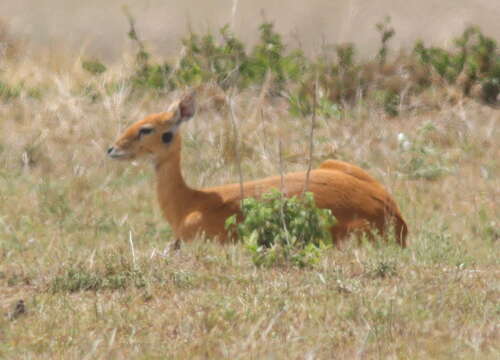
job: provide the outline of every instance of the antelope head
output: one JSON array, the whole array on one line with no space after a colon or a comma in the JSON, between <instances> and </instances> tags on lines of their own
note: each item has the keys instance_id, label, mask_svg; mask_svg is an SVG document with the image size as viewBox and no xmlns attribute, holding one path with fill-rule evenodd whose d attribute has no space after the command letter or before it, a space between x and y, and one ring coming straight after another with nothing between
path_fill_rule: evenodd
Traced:
<instances>
[{"instance_id":1,"label":"antelope head","mask_svg":"<svg viewBox=\"0 0 500 360\"><path fill-rule=\"evenodd\" d=\"M178 151L180 142L178 132L180 125L191 118L195 112L195 101L194 94L190 94L173 103L166 112L152 114L133 124L124 131L107 151L108 156L114 159L126 160L138 158L147 155L152 155L156 162L169 157L171 153Z\"/></svg>"}]
</instances>

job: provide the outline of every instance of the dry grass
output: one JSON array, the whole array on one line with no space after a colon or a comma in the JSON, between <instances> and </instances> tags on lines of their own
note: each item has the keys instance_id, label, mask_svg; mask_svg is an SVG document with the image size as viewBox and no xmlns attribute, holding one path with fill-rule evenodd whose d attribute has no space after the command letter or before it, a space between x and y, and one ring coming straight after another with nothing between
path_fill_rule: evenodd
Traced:
<instances>
[{"instance_id":1,"label":"dry grass","mask_svg":"<svg viewBox=\"0 0 500 360\"><path fill-rule=\"evenodd\" d=\"M103 89L108 81L121 77L128 69L117 65L97 78L83 72L79 60L62 62L50 58L40 62L4 63L4 80L10 84L24 83L19 96L0 102L0 308L7 314L20 298L26 303L26 314L0 318L0 358L215 358L242 359L421 358L494 359L500 357L500 286L499 239L500 111L463 99L438 111L419 113L408 112L389 120L383 113L359 106L331 119L318 118L313 165L327 158L340 158L364 166L393 192L410 226L409 248L354 246L329 251L318 266L308 269L284 268L256 269L241 245L224 246L202 241L184 246L179 252L169 251L171 232L159 213L153 189L153 169L147 161L135 164L110 162L105 157L105 149L123 127L149 113L163 110L178 93L159 96L148 94L129 96L131 91L125 84L93 100L83 88ZM242 170L245 180L279 172L278 137L282 139L286 171L307 168L307 119L291 119L285 105L275 100L263 100L261 112L251 118L260 95L257 90L234 95L236 121L244 137ZM214 101L215 88L200 92L200 112L184 129L184 171L190 185L202 186L239 181L229 136L232 132L225 104ZM398 134L404 133L414 151L404 151ZM135 246L135 259L130 251L130 238ZM50 70L54 61L58 70Z\"/></svg>"}]
</instances>

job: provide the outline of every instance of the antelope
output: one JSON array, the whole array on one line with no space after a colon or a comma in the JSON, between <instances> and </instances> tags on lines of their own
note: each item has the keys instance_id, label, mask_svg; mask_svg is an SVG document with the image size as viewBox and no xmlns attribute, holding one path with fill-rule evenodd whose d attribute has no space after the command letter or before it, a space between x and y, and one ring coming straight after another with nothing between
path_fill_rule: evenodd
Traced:
<instances>
[{"instance_id":1,"label":"antelope","mask_svg":"<svg viewBox=\"0 0 500 360\"><path fill-rule=\"evenodd\" d=\"M246 197L258 197L274 188L280 189L287 196L300 195L304 190L306 179L306 172L296 172L283 175L283 183L280 175L238 184L230 184L200 189L193 189L186 184L181 171L181 141L180 126L195 115L195 99L192 93L173 103L166 112L152 114L128 127L124 132L106 152L111 159L130 160L148 155L152 156L156 174L156 186L158 201L164 216L174 232L177 241L189 241L202 234L209 238L216 238L223 243L233 239L225 227L225 221L229 216L237 214L238 222L242 220L241 208L242 194ZM313 193L316 205L320 208L330 209L338 221L331 229L332 238L336 244L351 234L359 232L373 235L373 229L383 236L391 228L399 245L406 247L407 226L395 202L383 186L364 170L350 163L334 160L326 160L319 167L310 171L307 190Z\"/></svg>"}]
</instances>

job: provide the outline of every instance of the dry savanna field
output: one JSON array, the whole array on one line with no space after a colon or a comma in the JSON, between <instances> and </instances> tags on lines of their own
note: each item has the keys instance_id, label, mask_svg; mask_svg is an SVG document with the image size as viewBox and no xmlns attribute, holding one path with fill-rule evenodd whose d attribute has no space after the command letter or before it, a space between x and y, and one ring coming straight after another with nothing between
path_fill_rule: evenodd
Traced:
<instances>
[{"instance_id":1,"label":"dry savanna field","mask_svg":"<svg viewBox=\"0 0 500 360\"><path fill-rule=\"evenodd\" d=\"M389 50L352 65L348 47L333 49L332 61L295 68L295 57L268 57L264 46L250 53L245 77L233 78L220 69L234 58L212 63L208 56L224 56L216 50L172 56L169 69L140 40L140 22L137 39L130 35L130 52L103 64L87 54L60 51L33 55L28 44L5 26L0 31L2 54L0 58L0 358L11 359L206 359L499 359L500 355L500 115L498 104L498 70L487 70L479 48L474 76L453 73L452 63L442 74L432 61L419 66L411 56ZM238 182L238 153L245 181L285 171L306 170L308 163L311 91L316 91L313 167L330 158L351 162L367 170L393 194L409 226L408 248L402 249L392 244L346 242L342 247L325 249L318 263L301 268L290 264L257 267L243 244L220 245L202 237L175 250L171 230L161 215L154 188L154 170L150 161L114 162L106 158L106 150L125 127L151 113L165 111L170 103L195 86L198 90L198 112L183 128L182 168L187 181L193 188ZM345 74L360 77L356 84L346 82ZM500 55L495 47L491 60L500 62ZM316 76L299 78L308 68ZM389 22L379 32L391 32ZM234 44L223 51L236 52ZM257 77L263 66L266 76Z\"/></svg>"}]
</instances>

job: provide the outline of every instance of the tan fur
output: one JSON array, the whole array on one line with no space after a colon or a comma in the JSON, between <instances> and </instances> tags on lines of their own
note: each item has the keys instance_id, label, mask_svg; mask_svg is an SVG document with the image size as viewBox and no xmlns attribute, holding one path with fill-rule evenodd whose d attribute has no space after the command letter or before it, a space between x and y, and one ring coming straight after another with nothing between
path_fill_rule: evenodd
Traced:
<instances>
[{"instance_id":1,"label":"tan fur","mask_svg":"<svg viewBox=\"0 0 500 360\"><path fill-rule=\"evenodd\" d=\"M236 213L241 221L240 205L241 193L239 184L231 184L197 190L186 185L181 172L181 137L177 130L181 123L189 119L194 114L194 97L188 96L181 101L174 103L168 112L151 115L129 127L108 152L112 158L129 159L150 153L154 158L157 184L157 194L162 211L177 237L183 240L190 240L200 234L204 234L210 238L217 238L222 242L228 241L228 236L225 227L225 219ZM339 222L332 229L333 241L338 242L354 232L370 233L375 230L384 235L388 227L394 229L396 239L401 246L406 246L407 227L396 204L383 186L362 169L349 163L333 160L327 160L321 164L319 168L311 171L308 190L313 193L318 207L330 209ZM272 188L280 188L281 180L280 175L244 183L244 197L258 197ZM306 172L297 172L284 175L284 192L287 196L300 195L304 189ZM162 134L168 131L174 131L172 142L166 144L162 142ZM140 129L145 127L154 129L151 134L139 136Z\"/></svg>"}]
</instances>

